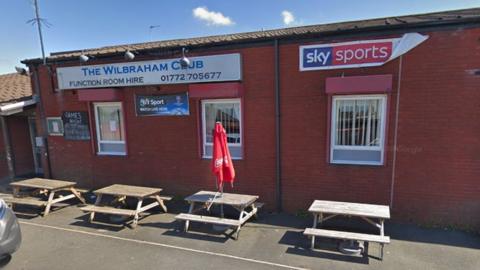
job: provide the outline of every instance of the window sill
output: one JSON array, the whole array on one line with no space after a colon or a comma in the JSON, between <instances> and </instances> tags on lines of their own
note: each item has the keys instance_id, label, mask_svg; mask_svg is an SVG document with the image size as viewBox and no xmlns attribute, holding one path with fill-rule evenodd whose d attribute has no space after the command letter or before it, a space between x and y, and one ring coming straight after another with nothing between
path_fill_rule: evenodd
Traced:
<instances>
[{"instance_id":1,"label":"window sill","mask_svg":"<svg viewBox=\"0 0 480 270\"><path fill-rule=\"evenodd\" d=\"M232 157L232 160L242 160L245 158L241 157ZM210 159L211 161L212 157L213 156L202 156L201 159Z\"/></svg>"},{"instance_id":2,"label":"window sill","mask_svg":"<svg viewBox=\"0 0 480 270\"><path fill-rule=\"evenodd\" d=\"M97 152L97 156L127 156L127 154L126 153L122 153L106 152Z\"/></svg>"},{"instance_id":3,"label":"window sill","mask_svg":"<svg viewBox=\"0 0 480 270\"><path fill-rule=\"evenodd\" d=\"M353 165L370 166L382 166L385 164L382 162L372 162L354 161L330 161L330 164L339 165Z\"/></svg>"}]
</instances>

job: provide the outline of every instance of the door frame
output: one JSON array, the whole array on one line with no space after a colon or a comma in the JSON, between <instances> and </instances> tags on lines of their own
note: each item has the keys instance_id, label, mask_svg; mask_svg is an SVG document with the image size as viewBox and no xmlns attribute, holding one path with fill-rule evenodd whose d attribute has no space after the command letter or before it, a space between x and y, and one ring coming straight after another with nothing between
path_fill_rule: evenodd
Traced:
<instances>
[{"instance_id":1,"label":"door frame","mask_svg":"<svg viewBox=\"0 0 480 270\"><path fill-rule=\"evenodd\" d=\"M36 174L43 174L43 169L41 165L42 165L41 154L37 157L37 152L36 139L34 135L38 133L37 132L34 128L36 129L36 117L30 116L28 118L28 122L30 137L32 149L33 158L34 162L34 169Z\"/></svg>"}]
</instances>

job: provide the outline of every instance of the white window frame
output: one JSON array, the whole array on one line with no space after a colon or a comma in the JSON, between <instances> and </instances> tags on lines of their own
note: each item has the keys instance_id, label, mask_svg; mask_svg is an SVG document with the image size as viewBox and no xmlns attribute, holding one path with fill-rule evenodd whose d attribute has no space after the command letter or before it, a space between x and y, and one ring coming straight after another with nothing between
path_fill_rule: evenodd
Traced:
<instances>
[{"instance_id":1,"label":"white window frame","mask_svg":"<svg viewBox=\"0 0 480 270\"><path fill-rule=\"evenodd\" d=\"M97 155L104 155L125 156L126 154L126 141L125 135L126 137L125 123L123 113L123 107L121 102L95 102L94 105L94 111L96 127L97 149ZM100 121L98 115L98 107L120 107L120 125L123 130L124 137L124 141L117 141L101 140L100 129L100 124L99 126ZM101 144L123 144L125 147L125 151L121 152L101 151Z\"/></svg>"},{"instance_id":2,"label":"white window frame","mask_svg":"<svg viewBox=\"0 0 480 270\"><path fill-rule=\"evenodd\" d=\"M386 111L387 95L373 95L341 95L333 96L332 99L330 126L331 130L330 137L330 163L335 164L369 165L384 165L385 138L386 116L387 115ZM373 99L381 99L381 113L380 142L378 146L355 146L337 145L335 144L337 124L336 122L337 110L337 100L370 100ZM344 160L333 160L333 153L335 149L346 150L359 150L357 151L367 150L380 151L381 158L379 162L360 161Z\"/></svg>"},{"instance_id":3,"label":"white window frame","mask_svg":"<svg viewBox=\"0 0 480 270\"><path fill-rule=\"evenodd\" d=\"M222 103L237 103L239 106L240 112L239 110L240 132L240 143L228 143L228 146L235 146L241 148L242 157L231 157L235 160L239 160L243 159L244 154L243 153L243 130L242 107L242 102L240 98L233 98L229 99L206 99L201 101L202 125L202 158L209 159L213 158L211 155L206 155L206 146L212 146L213 148L213 143L206 142L206 112L205 108L206 104Z\"/></svg>"}]
</instances>

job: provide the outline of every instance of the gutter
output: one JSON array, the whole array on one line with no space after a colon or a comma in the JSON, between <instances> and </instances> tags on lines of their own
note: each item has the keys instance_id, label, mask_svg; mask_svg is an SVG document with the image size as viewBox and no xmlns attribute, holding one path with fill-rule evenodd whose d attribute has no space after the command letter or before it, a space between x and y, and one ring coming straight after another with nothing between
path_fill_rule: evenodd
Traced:
<instances>
[{"instance_id":1,"label":"gutter","mask_svg":"<svg viewBox=\"0 0 480 270\"><path fill-rule=\"evenodd\" d=\"M36 104L37 102L38 101L34 98L31 99L23 101L0 106L0 115L5 116L11 115L17 113L22 112L24 107L25 107Z\"/></svg>"},{"instance_id":2,"label":"gutter","mask_svg":"<svg viewBox=\"0 0 480 270\"><path fill-rule=\"evenodd\" d=\"M279 58L279 44L278 39L274 39L274 71L275 105L275 151L276 175L275 188L276 206L277 212L282 212L282 197L281 174L281 145L280 138L281 140L280 115L280 81Z\"/></svg>"}]
</instances>

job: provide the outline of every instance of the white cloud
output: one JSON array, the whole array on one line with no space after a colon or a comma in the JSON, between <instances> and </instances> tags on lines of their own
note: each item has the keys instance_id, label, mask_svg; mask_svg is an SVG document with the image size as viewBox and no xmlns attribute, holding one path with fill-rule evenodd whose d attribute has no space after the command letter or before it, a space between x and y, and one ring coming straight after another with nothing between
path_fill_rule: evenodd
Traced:
<instances>
[{"instance_id":1,"label":"white cloud","mask_svg":"<svg viewBox=\"0 0 480 270\"><path fill-rule=\"evenodd\" d=\"M281 14L283 18L283 21L285 25L290 25L295 22L295 18L292 12L291 12L287 10L283 10Z\"/></svg>"},{"instance_id":2,"label":"white cloud","mask_svg":"<svg viewBox=\"0 0 480 270\"><path fill-rule=\"evenodd\" d=\"M198 19L207 22L207 25L215 25L226 26L233 25L234 23L231 19L231 18L225 16L221 13L220 12L210 11L205 7L198 7L194 9L193 10L193 16Z\"/></svg>"}]
</instances>

